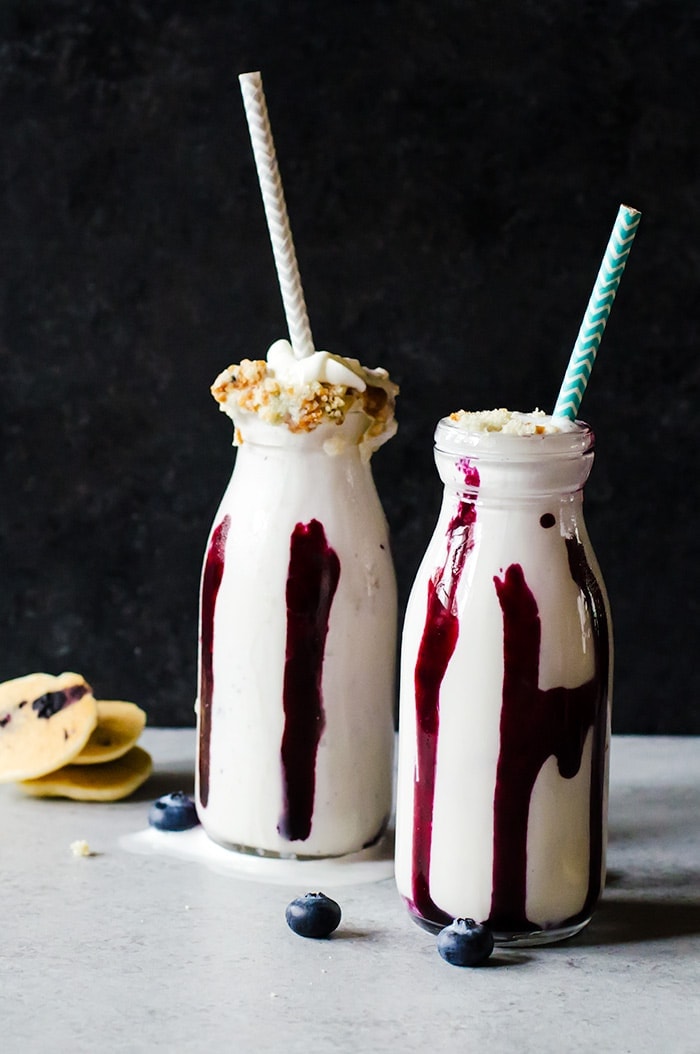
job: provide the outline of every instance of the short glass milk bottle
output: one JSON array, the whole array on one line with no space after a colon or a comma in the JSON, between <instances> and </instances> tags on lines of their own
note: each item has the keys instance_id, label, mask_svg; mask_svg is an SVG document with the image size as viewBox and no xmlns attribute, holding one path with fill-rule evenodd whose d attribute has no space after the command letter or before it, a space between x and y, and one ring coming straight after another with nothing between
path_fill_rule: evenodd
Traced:
<instances>
[{"instance_id":1,"label":"short glass milk bottle","mask_svg":"<svg viewBox=\"0 0 700 1054\"><path fill-rule=\"evenodd\" d=\"M215 518L206 551L201 590L198 720L197 805L202 824L212 840L235 850L273 856L305 858L345 855L375 843L385 831L391 807L394 724L394 666L396 642L396 588L387 525L361 441L369 420L365 413L350 411L341 423L323 422L310 431L295 431L248 415L231 480Z\"/></svg>"},{"instance_id":2,"label":"short glass milk bottle","mask_svg":"<svg viewBox=\"0 0 700 1054\"><path fill-rule=\"evenodd\" d=\"M582 489L592 467L594 436L588 425L534 415L513 415L519 434L476 430L468 414L440 420L435 435L435 459L445 490L438 522L416 578L407 609L402 642L397 806L396 875L398 888L416 922L436 931L458 916L489 923L500 944L547 944L578 932L589 920L604 883L612 660L611 625L607 597L583 519Z\"/></svg>"}]
</instances>

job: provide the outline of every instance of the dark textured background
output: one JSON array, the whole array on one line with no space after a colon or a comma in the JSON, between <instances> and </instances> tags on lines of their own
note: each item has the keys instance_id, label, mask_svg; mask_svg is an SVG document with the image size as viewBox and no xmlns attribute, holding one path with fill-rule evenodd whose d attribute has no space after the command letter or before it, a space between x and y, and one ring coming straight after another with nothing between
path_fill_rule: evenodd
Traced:
<instances>
[{"instance_id":1,"label":"dark textured background","mask_svg":"<svg viewBox=\"0 0 700 1054\"><path fill-rule=\"evenodd\" d=\"M581 412L598 433L598 457L587 493L588 524L611 594L617 634L616 730L699 733L696 439L700 307L699 186L700 9L694 0L431 2L327 4L262 0L3 0L0 4L1 354L0 679L35 670L79 669L102 697L132 698L146 707L153 724L192 724L198 574L208 527L232 467L230 423L217 412L207 387L222 367L245 356L260 357L285 328L236 74L262 70L316 346L386 366L402 386L399 435L375 458L375 474L392 528L403 603L438 509L439 489L430 440L436 419L457 407L552 407L620 200L643 210L642 223Z\"/></svg>"}]
</instances>

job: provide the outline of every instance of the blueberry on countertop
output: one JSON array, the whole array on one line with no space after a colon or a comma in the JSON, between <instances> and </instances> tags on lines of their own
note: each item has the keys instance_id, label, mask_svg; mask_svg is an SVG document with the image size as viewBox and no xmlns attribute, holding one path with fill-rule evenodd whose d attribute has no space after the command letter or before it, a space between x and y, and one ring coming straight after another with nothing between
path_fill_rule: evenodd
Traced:
<instances>
[{"instance_id":1,"label":"blueberry on countertop","mask_svg":"<svg viewBox=\"0 0 700 1054\"><path fill-rule=\"evenodd\" d=\"M286 920L290 928L298 935L311 938L327 938L338 926L341 919L341 910L338 904L321 892L310 892L293 900L286 908Z\"/></svg>"},{"instance_id":2,"label":"blueberry on countertop","mask_svg":"<svg viewBox=\"0 0 700 1054\"><path fill-rule=\"evenodd\" d=\"M491 930L484 924L477 923L472 919L459 918L439 932L437 940L438 950L443 959L452 965L459 966L479 966L486 962L494 949L494 939Z\"/></svg>"},{"instance_id":3,"label":"blueberry on countertop","mask_svg":"<svg viewBox=\"0 0 700 1054\"><path fill-rule=\"evenodd\" d=\"M193 827L199 824L196 808L192 799L181 790L161 797L154 802L149 811L148 820L150 825L160 830L169 831L182 831Z\"/></svg>"}]
</instances>

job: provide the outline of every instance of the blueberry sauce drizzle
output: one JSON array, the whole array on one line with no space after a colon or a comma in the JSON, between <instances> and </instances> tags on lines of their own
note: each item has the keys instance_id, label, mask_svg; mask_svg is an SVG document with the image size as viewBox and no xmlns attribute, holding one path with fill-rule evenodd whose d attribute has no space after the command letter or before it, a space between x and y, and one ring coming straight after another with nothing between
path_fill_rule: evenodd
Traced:
<instances>
[{"instance_id":1,"label":"blueberry sauce drizzle","mask_svg":"<svg viewBox=\"0 0 700 1054\"><path fill-rule=\"evenodd\" d=\"M322 691L323 661L331 608L340 576L340 560L328 543L322 524L315 519L306 524L297 523L291 535L288 574L286 588L287 628L283 694L285 722L281 745L281 756L284 804L278 827L279 833L288 841L302 841L310 837L313 815L317 750L325 722Z\"/></svg>"},{"instance_id":2,"label":"blueberry sauce drizzle","mask_svg":"<svg viewBox=\"0 0 700 1054\"><path fill-rule=\"evenodd\" d=\"M591 803L591 841L588 894L580 918L588 918L588 910L599 893L602 862L602 804L606 726L607 664L607 631L604 607L599 587L592 588L593 577L580 542L566 540L573 580L582 588L591 617L599 622L594 634L596 666L593 678L578 687L543 690L538 687L541 639L541 625L537 603L519 564L509 565L502 578L493 578L503 617L504 651L504 671L500 733L500 746L494 800L494 851L492 900L489 923L493 929L506 932L526 931L539 928L526 917L527 832L531 793L540 770L550 755L556 758L560 775L569 780L579 772L584 744L590 728L594 727Z\"/></svg>"},{"instance_id":3,"label":"blueberry sauce drizzle","mask_svg":"<svg viewBox=\"0 0 700 1054\"><path fill-rule=\"evenodd\" d=\"M230 524L230 518L227 514L214 530L206 556L202 579L201 606L199 713L199 793L202 806L207 807L209 795L211 716L213 689L213 665L214 619L217 598L223 574L226 541Z\"/></svg>"},{"instance_id":4,"label":"blueberry sauce drizzle","mask_svg":"<svg viewBox=\"0 0 700 1054\"><path fill-rule=\"evenodd\" d=\"M437 569L428 583L427 609L423 633L418 652L414 675L416 714L417 753L414 777L414 826L412 860L412 912L444 926L453 920L443 911L432 901L429 884L436 760L439 725L439 704L440 688L459 635L456 594L467 557L474 544L473 534L476 515L475 503L460 498L456 512L449 523L446 535L446 554L443 566ZM479 484L479 472L465 459L460 463L466 486L475 491Z\"/></svg>"},{"instance_id":5,"label":"blueberry sauce drizzle","mask_svg":"<svg viewBox=\"0 0 700 1054\"><path fill-rule=\"evenodd\" d=\"M582 592L592 622L597 693L592 759L589 825L590 836L589 881L588 893L581 914L582 919L589 917L602 891L603 879L603 864L605 851L604 826L606 763L608 728L608 699L610 664L610 641L605 602L600 584L590 567L583 544L577 537L565 538L570 571L573 580Z\"/></svg>"},{"instance_id":6,"label":"blueberry sauce drizzle","mask_svg":"<svg viewBox=\"0 0 700 1054\"><path fill-rule=\"evenodd\" d=\"M33 701L32 708L40 719L49 719L66 707L84 697L89 689L84 685L75 685L65 689L46 693Z\"/></svg>"}]
</instances>

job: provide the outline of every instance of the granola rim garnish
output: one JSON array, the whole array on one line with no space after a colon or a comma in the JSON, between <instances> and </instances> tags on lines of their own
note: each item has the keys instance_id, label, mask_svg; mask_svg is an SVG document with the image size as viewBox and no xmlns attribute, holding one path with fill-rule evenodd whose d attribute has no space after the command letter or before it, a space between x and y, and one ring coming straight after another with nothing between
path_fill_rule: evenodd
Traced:
<instances>
[{"instance_id":1,"label":"granola rim garnish","mask_svg":"<svg viewBox=\"0 0 700 1054\"><path fill-rule=\"evenodd\" d=\"M369 383L363 392L322 381L314 381L299 389L286 385L269 373L265 360L244 360L221 371L211 387L211 393L223 411L234 417L236 409L257 416L268 423L284 425L293 433L310 432L325 422L341 424L351 409L360 408L370 420L365 434L369 437L379 437L386 429L393 416L394 394L398 389L388 381L391 388Z\"/></svg>"}]
</instances>

